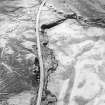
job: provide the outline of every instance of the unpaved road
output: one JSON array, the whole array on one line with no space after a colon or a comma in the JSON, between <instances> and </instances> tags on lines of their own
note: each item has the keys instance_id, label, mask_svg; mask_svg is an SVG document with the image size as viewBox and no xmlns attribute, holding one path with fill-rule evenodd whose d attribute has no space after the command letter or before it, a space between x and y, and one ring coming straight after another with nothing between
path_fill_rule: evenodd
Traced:
<instances>
[{"instance_id":1,"label":"unpaved road","mask_svg":"<svg viewBox=\"0 0 105 105\"><path fill-rule=\"evenodd\" d=\"M96 17L97 14L102 17L105 16L98 11L103 8L99 8L97 12L95 12L93 16L91 11L90 13L87 8L83 11L80 12L76 10L81 10L82 6L80 9L72 7L74 5L68 7L66 3L71 2L68 0L64 5L64 0L61 0L62 3L60 4L54 0L53 4L50 0L44 6L40 15L40 22L39 27L40 35L40 39L42 51L44 65L46 85L44 89L42 100L42 105L104 105L105 103L105 94L104 96L105 88L105 37L104 20L94 20L94 23L91 18ZM39 84L39 77L40 79L39 70L40 70L38 57L37 50L35 27L36 16L40 2L36 0L29 0L31 1L25 0L21 1L21 0L13 2L9 1L1 0L0 3L4 5L0 5L0 105L35 105L36 101ZM73 14L73 11L71 9L75 10L78 15L85 17L79 19L75 17L64 18L69 14ZM84 14L84 11L88 11L87 14ZM84 19L88 19L87 20L85 24ZM93 10L93 8L90 9L95 11L95 6ZM83 5L83 8L88 6ZM83 0L77 0L81 4L79 1Z\"/></svg>"}]
</instances>

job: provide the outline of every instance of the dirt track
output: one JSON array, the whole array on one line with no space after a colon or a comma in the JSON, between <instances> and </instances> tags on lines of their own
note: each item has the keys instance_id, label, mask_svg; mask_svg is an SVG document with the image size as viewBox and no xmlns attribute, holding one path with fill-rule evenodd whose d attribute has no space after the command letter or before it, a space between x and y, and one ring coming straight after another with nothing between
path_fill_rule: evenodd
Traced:
<instances>
[{"instance_id":1,"label":"dirt track","mask_svg":"<svg viewBox=\"0 0 105 105\"><path fill-rule=\"evenodd\" d=\"M80 8L76 7L75 8L76 2L72 2L70 6L69 3L72 1L68 0L65 2L62 0L55 1L49 0L41 9L41 13L39 18L39 26L40 44L43 63L44 71L44 85L43 92L41 98L41 105L104 105L105 78L105 74L104 70L105 66L105 44L104 15L100 8L96 11L97 10L90 7L91 13L84 2L78 0L74 0L81 4L85 4L84 6L80 6ZM41 3L37 0L11 1L1 0L0 9L0 105L36 105L37 101L38 91L40 84L40 74L41 70L39 57L38 52L37 40L35 22L36 24L36 16ZM84 13L84 7L86 9L86 13ZM82 12L81 7L83 10Z\"/></svg>"}]
</instances>

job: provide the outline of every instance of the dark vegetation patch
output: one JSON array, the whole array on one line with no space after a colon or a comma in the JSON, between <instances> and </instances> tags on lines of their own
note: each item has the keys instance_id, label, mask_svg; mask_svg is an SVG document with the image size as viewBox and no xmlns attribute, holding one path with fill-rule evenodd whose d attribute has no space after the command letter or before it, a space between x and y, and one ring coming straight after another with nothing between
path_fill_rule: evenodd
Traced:
<instances>
[{"instance_id":1,"label":"dark vegetation patch","mask_svg":"<svg viewBox=\"0 0 105 105\"><path fill-rule=\"evenodd\" d=\"M6 67L1 64L0 67L0 79L4 82L0 83L0 93L7 93L5 94L0 94L0 101L10 98L10 96L16 95L20 93L28 90L29 91L38 91L38 89L40 81L40 72L39 59L37 55L37 49L36 45L35 48L31 49L32 50L24 48L21 44L22 42L22 40L18 40L13 38L14 39L9 39L9 42L7 46L5 47L10 47L12 48L14 52L13 54L9 54L4 51L3 58L2 57L2 62L8 66ZM42 100L43 105L47 105L45 104L46 102L50 105L55 105L51 103L54 103L56 101L56 97L54 96L49 92L48 91L46 87L47 87L47 79L49 74L54 72L56 70L57 66L57 62L54 55L52 50L48 48L47 47L47 43L48 45L46 38L42 38L46 40L45 41L43 40L41 41L42 45L42 53L44 65L45 75L45 77L44 82L45 80ZM26 55L28 54L33 54L36 56L32 59L26 59ZM9 69L11 69L11 73L9 70ZM46 43L45 45L42 43ZM46 98L43 99L43 97L44 97ZM9 71L9 75L8 72L8 70ZM38 92L33 92L36 93Z\"/></svg>"},{"instance_id":2,"label":"dark vegetation patch","mask_svg":"<svg viewBox=\"0 0 105 105\"><path fill-rule=\"evenodd\" d=\"M80 96L75 96L75 102L79 105L84 105L88 104L89 100L84 98Z\"/></svg>"}]
</instances>

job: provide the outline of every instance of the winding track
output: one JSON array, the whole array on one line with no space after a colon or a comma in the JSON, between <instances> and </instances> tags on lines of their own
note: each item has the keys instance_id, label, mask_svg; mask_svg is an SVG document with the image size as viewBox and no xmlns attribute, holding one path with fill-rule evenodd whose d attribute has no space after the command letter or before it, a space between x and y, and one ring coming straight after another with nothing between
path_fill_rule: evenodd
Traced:
<instances>
[{"instance_id":1,"label":"winding track","mask_svg":"<svg viewBox=\"0 0 105 105\"><path fill-rule=\"evenodd\" d=\"M43 0L39 8L36 18L36 33L37 41L38 55L39 59L40 71L40 83L38 92L37 103L36 105L41 105L41 99L43 90L44 82L44 71L43 62L41 48L40 41L39 28L39 22L41 10L44 5L46 1L47 0Z\"/></svg>"}]
</instances>

